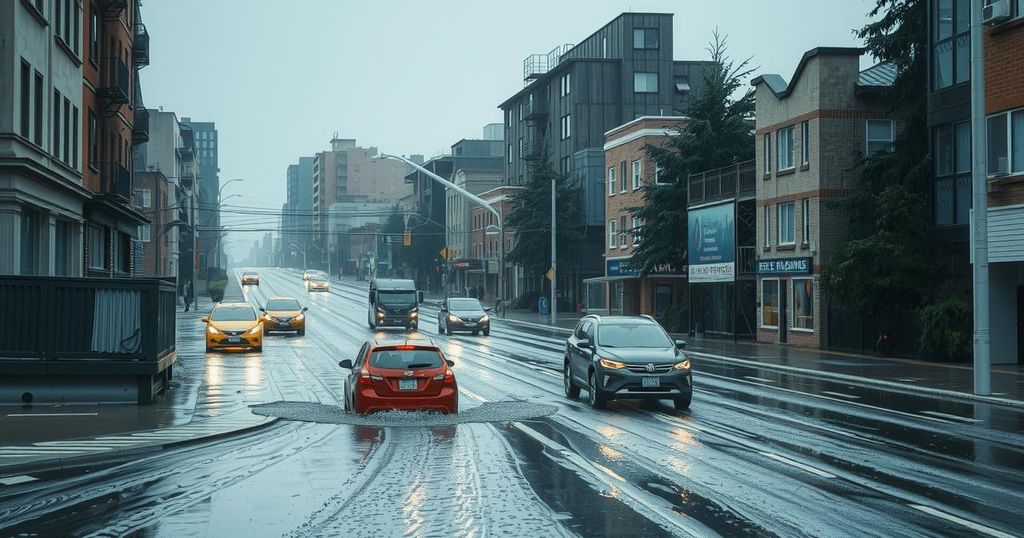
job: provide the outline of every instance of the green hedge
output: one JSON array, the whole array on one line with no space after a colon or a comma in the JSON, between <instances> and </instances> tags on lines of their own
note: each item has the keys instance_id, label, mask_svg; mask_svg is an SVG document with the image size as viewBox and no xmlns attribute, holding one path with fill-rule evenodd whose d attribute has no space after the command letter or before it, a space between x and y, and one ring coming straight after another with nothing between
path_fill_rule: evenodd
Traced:
<instances>
[{"instance_id":1,"label":"green hedge","mask_svg":"<svg viewBox=\"0 0 1024 538\"><path fill-rule=\"evenodd\" d=\"M212 281L208 289L208 293L210 297L213 302L219 302L223 300L224 291L227 284L227 279L221 280Z\"/></svg>"},{"instance_id":2,"label":"green hedge","mask_svg":"<svg viewBox=\"0 0 1024 538\"><path fill-rule=\"evenodd\" d=\"M973 337L973 322L971 310L967 303L959 299L952 299L922 308L920 317L921 329L919 348L922 358L949 361L962 361L971 357Z\"/></svg>"}]
</instances>

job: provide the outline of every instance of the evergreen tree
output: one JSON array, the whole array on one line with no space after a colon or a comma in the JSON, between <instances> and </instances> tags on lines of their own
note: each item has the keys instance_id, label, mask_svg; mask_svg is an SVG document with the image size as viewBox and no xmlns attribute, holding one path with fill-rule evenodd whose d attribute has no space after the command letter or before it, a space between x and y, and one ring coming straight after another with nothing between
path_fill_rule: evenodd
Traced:
<instances>
[{"instance_id":1,"label":"evergreen tree","mask_svg":"<svg viewBox=\"0 0 1024 538\"><path fill-rule=\"evenodd\" d=\"M851 239L837 250L823 274L823 288L835 301L864 315L875 315L890 307L911 308L918 306L928 290L935 286L938 275L928 234L930 213L927 201L931 183L927 121L927 12L925 0L877 0L870 16L880 18L857 31L857 35L865 40L865 47L877 60L892 63L898 72L887 99L900 128L892 152L867 157L860 165L860 186L855 194L834 204L846 210L850 220Z\"/></svg>"},{"instance_id":2,"label":"evergreen tree","mask_svg":"<svg viewBox=\"0 0 1024 538\"><path fill-rule=\"evenodd\" d=\"M688 185L687 179L690 174L725 166L753 158L755 145L752 121L754 109L754 89L747 89L739 99L734 97L752 72L747 59L737 64L727 55L727 38L716 31L707 49L712 60L703 73L703 83L692 96L684 100L678 112L687 118L683 127L663 146L648 145L646 152L672 181L666 185L647 184L642 187L645 206L631 208L632 214L640 219L641 225L632 232L639 237L639 245L635 247L631 264L644 275L660 264L671 264L680 268L687 264L686 255Z\"/></svg>"}]
</instances>

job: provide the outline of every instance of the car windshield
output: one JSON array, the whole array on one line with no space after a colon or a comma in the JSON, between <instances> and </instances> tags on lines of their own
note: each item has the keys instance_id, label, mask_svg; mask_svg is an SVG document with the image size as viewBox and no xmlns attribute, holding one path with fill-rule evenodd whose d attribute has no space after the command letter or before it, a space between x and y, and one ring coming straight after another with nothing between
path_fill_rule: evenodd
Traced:
<instances>
[{"instance_id":1,"label":"car windshield","mask_svg":"<svg viewBox=\"0 0 1024 538\"><path fill-rule=\"evenodd\" d=\"M255 311L250 307L243 307L219 307L214 310L211 317L212 321L252 321L256 319Z\"/></svg>"},{"instance_id":2,"label":"car windshield","mask_svg":"<svg viewBox=\"0 0 1024 538\"><path fill-rule=\"evenodd\" d=\"M442 360L438 351L427 349L417 349L415 350L382 350L372 352L370 358L370 366L377 368L407 369L428 368L436 368L442 366Z\"/></svg>"},{"instance_id":3,"label":"car windshield","mask_svg":"<svg viewBox=\"0 0 1024 538\"><path fill-rule=\"evenodd\" d=\"M464 298L458 299L449 299L449 309L458 311L469 310L481 310L483 309L481 304L478 299Z\"/></svg>"},{"instance_id":4,"label":"car windshield","mask_svg":"<svg viewBox=\"0 0 1024 538\"><path fill-rule=\"evenodd\" d=\"M268 301L266 307L267 310L273 310L277 311L286 310L300 310L301 308L296 299L274 299Z\"/></svg>"},{"instance_id":5,"label":"car windshield","mask_svg":"<svg viewBox=\"0 0 1024 538\"><path fill-rule=\"evenodd\" d=\"M324 276L316 275L311 278L311 281L318 283L323 283L327 282L327 280Z\"/></svg>"},{"instance_id":6,"label":"car windshield","mask_svg":"<svg viewBox=\"0 0 1024 538\"><path fill-rule=\"evenodd\" d=\"M387 292L381 291L379 294L379 301L381 304L393 306L407 306L416 302L416 293L412 291L391 291Z\"/></svg>"},{"instance_id":7,"label":"car windshield","mask_svg":"<svg viewBox=\"0 0 1024 538\"><path fill-rule=\"evenodd\" d=\"M243 276L246 277L254 277L258 275L255 273L243 273Z\"/></svg>"},{"instance_id":8,"label":"car windshield","mask_svg":"<svg viewBox=\"0 0 1024 538\"><path fill-rule=\"evenodd\" d=\"M605 347L624 348L662 348L671 347L673 343L659 326L647 323L632 323L628 324L600 324L597 335L598 345Z\"/></svg>"}]
</instances>

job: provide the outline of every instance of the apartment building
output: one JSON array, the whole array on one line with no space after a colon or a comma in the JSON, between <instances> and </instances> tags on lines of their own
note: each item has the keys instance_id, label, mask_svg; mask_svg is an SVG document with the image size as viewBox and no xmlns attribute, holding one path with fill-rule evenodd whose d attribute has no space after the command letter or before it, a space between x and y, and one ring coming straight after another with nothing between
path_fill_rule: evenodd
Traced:
<instances>
[{"instance_id":1,"label":"apartment building","mask_svg":"<svg viewBox=\"0 0 1024 538\"><path fill-rule=\"evenodd\" d=\"M300 157L298 163L289 165L286 172L286 201L282 221L282 241L284 252L284 265L305 268L304 264L308 262L309 251L312 244L313 218L312 192L313 186L313 164L315 157Z\"/></svg>"},{"instance_id":2,"label":"apartment building","mask_svg":"<svg viewBox=\"0 0 1024 538\"><path fill-rule=\"evenodd\" d=\"M647 154L647 145L662 146L684 126L685 118L678 116L642 116L636 119L615 127L605 134L603 170L606 188L603 194L605 205L604 276L586 279L587 291L585 305L589 312L632 315L643 314L661 315L676 302L686 302L686 276L682 267L659 267L650 275L642 276L631 264L634 249L640 242L634 231L641 223L630 209L645 205L643 187L649 185L666 185L675 181L662 171Z\"/></svg>"},{"instance_id":3,"label":"apartment building","mask_svg":"<svg viewBox=\"0 0 1024 538\"><path fill-rule=\"evenodd\" d=\"M223 267L220 216L219 144L218 133L215 122L206 122L194 121L189 117L183 117L180 122L193 133L195 155L198 166L197 174L199 179L196 189L197 199L197 245L198 263L197 270L203 277L209 267Z\"/></svg>"},{"instance_id":4,"label":"apartment building","mask_svg":"<svg viewBox=\"0 0 1024 538\"><path fill-rule=\"evenodd\" d=\"M169 223L176 219L178 215L173 209L168 209L169 205L168 200L177 199L179 194L175 183L159 170L149 171L141 171L135 170L133 183L135 206L147 219L150 223L140 226L138 240L135 252L134 275L139 276L177 277L178 259L178 249L176 234L159 233Z\"/></svg>"},{"instance_id":5,"label":"apartment building","mask_svg":"<svg viewBox=\"0 0 1024 538\"><path fill-rule=\"evenodd\" d=\"M478 195L501 186L504 175L504 141L499 138L495 140L481 139L463 139L451 146L453 173L450 181L468 192ZM445 246L451 259L473 259L471 237L473 220L471 213L479 205L452 189L446 189L446 237ZM478 261L449 265L448 284L455 290L464 290L470 286L470 271L479 271L479 279L471 285L482 287L484 270L493 275L497 273L497 265L485 267ZM499 136L503 133L499 123L496 130L492 125L489 129ZM497 288L491 287L491 294Z\"/></svg>"},{"instance_id":6,"label":"apartment building","mask_svg":"<svg viewBox=\"0 0 1024 538\"><path fill-rule=\"evenodd\" d=\"M469 223L468 249L466 255L451 260L451 269L456 274L463 273L463 280L457 281L461 286L452 286L450 294L475 296L493 302L497 297L508 298L517 297L525 288L524 276L522 267L511 263L507 258L514 245L514 235L509 229L496 231L497 217L486 207L473 204L469 216ZM513 199L524 188L519 186L497 186L478 195L499 213L504 224L511 212ZM499 290L499 266L504 263L504 272L502 276L504 283L503 290ZM504 253L498 250L504 242Z\"/></svg>"},{"instance_id":7,"label":"apartment building","mask_svg":"<svg viewBox=\"0 0 1024 538\"><path fill-rule=\"evenodd\" d=\"M862 48L819 48L805 52L789 82L774 74L761 75L750 81L756 92L756 108L758 295L758 341L784 343L807 347L828 346L827 303L820 286L821 271L848 235L848 217L840 210L830 207L827 201L847 197L857 186L858 162L878 152L890 151L897 129L884 96L895 77L895 69L883 63L862 71L858 68Z\"/></svg>"},{"instance_id":8,"label":"apartment building","mask_svg":"<svg viewBox=\"0 0 1024 538\"><path fill-rule=\"evenodd\" d=\"M447 223L446 218L446 187L418 170L412 169L405 177L405 182L413 187L413 204L405 207L410 208L409 226L412 231L412 244L407 251L415 265L407 268L422 289L439 290L446 286L446 273L442 271L439 263L446 238ZM454 171L454 161L452 155L438 155L422 163L422 167L443 178L451 178ZM410 156L411 161L416 162L423 157Z\"/></svg>"},{"instance_id":9,"label":"apartment building","mask_svg":"<svg viewBox=\"0 0 1024 538\"><path fill-rule=\"evenodd\" d=\"M701 84L705 61L674 61L672 15L661 13L623 13L576 45L557 46L550 53L529 55L523 62L524 87L500 105L504 115L506 152L505 177L509 185L526 185L535 159L546 156L555 168L577 180L581 188L581 227L586 239L574 271L561 270L558 275L559 304L564 308L573 308L582 301L583 279L604 276L603 251L605 218L604 171L605 132L642 116L664 116L672 113L684 97ZM528 285L539 286L539 278L529 278Z\"/></svg>"}]
</instances>

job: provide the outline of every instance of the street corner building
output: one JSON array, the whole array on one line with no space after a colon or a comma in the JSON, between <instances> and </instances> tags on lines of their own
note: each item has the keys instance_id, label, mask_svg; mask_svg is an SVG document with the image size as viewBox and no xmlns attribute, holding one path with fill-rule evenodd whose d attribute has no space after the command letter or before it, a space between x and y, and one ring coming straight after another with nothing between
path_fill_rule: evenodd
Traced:
<instances>
[{"instance_id":1,"label":"street corner building","mask_svg":"<svg viewBox=\"0 0 1024 538\"><path fill-rule=\"evenodd\" d=\"M829 347L829 336L843 327L828 327L828 300L823 296L819 280L824 266L848 236L848 218L839 208L831 208L827 202L849 196L857 187L857 164L879 151L889 151L898 130L884 97L896 75L894 67L883 63L861 71L859 64L863 49L822 47L805 52L789 82L774 74L765 74L752 79L756 100L757 300L757 341L820 348Z\"/></svg>"}]
</instances>

